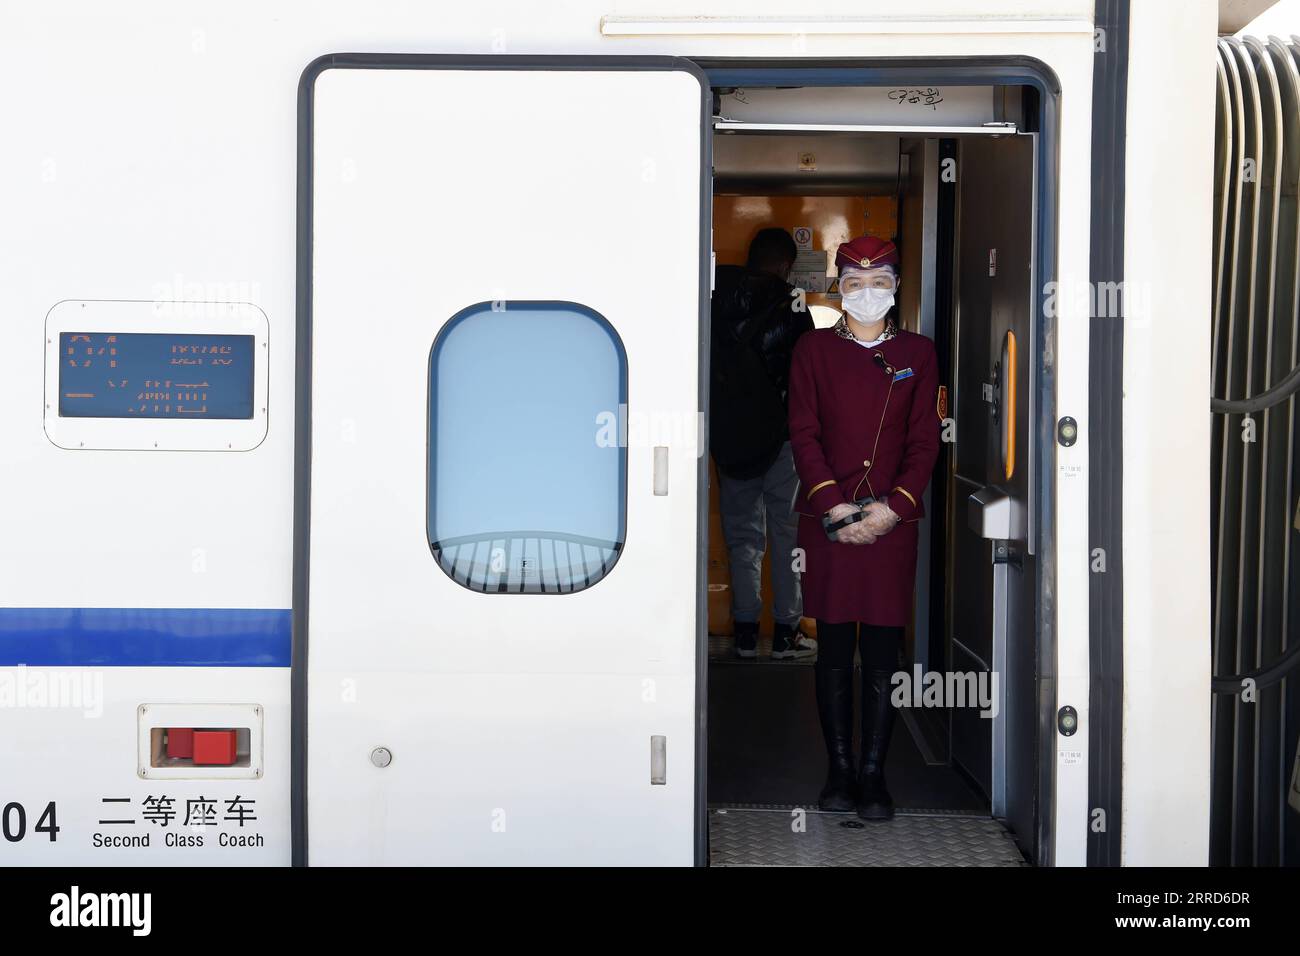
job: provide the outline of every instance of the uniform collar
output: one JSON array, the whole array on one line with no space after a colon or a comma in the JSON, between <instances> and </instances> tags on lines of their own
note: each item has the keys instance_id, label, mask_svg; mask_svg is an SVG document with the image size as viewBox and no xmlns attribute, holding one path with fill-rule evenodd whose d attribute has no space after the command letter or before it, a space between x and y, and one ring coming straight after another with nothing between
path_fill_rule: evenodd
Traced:
<instances>
[{"instance_id":1,"label":"uniform collar","mask_svg":"<svg viewBox=\"0 0 1300 956\"><path fill-rule=\"evenodd\" d=\"M861 342L853 333L849 326L846 315L842 315L832 330L840 337L855 342ZM886 317L884 330L880 338L881 342L889 340L896 336L897 329L892 318Z\"/></svg>"}]
</instances>

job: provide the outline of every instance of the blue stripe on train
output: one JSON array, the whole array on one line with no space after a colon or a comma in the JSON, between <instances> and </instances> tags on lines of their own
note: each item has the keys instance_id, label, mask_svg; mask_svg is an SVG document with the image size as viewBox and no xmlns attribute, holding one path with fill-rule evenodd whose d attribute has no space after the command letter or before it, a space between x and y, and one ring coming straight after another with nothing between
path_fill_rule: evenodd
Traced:
<instances>
[{"instance_id":1,"label":"blue stripe on train","mask_svg":"<svg viewBox=\"0 0 1300 956\"><path fill-rule=\"evenodd\" d=\"M291 610L282 609L70 608L0 608L0 667L24 664L31 666L289 666L291 657Z\"/></svg>"}]
</instances>

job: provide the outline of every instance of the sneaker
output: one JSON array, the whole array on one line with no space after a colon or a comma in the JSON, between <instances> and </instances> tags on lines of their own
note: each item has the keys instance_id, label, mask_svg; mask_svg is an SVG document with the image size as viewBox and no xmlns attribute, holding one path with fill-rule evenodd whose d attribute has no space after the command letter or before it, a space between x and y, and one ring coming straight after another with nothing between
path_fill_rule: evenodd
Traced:
<instances>
[{"instance_id":1,"label":"sneaker","mask_svg":"<svg viewBox=\"0 0 1300 956\"><path fill-rule=\"evenodd\" d=\"M756 623L736 622L734 629L734 649L736 656L746 659L752 659L757 658L758 628Z\"/></svg>"},{"instance_id":2,"label":"sneaker","mask_svg":"<svg viewBox=\"0 0 1300 956\"><path fill-rule=\"evenodd\" d=\"M797 660L816 655L818 648L817 642L804 633L800 628L777 624L774 630L773 646L771 656L773 660Z\"/></svg>"}]
</instances>

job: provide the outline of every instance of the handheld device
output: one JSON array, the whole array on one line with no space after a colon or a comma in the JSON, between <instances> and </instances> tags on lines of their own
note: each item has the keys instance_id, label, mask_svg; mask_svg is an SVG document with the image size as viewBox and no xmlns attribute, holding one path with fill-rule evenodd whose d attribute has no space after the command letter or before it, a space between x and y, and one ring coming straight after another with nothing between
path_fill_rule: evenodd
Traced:
<instances>
[{"instance_id":1,"label":"handheld device","mask_svg":"<svg viewBox=\"0 0 1300 956\"><path fill-rule=\"evenodd\" d=\"M835 541L835 535L837 531L864 518L864 513L860 510L857 512L849 514L835 521L831 521L828 516L822 515L822 522L824 530L828 538ZM856 500L852 503L861 509L876 500L874 496L867 496Z\"/></svg>"}]
</instances>

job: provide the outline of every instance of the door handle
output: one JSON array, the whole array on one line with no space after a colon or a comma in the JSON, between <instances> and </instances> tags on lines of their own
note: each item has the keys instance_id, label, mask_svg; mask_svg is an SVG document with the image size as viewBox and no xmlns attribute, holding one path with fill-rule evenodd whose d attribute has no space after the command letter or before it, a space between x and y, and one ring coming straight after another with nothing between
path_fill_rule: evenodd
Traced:
<instances>
[{"instance_id":1,"label":"door handle","mask_svg":"<svg viewBox=\"0 0 1300 956\"><path fill-rule=\"evenodd\" d=\"M1015 471L1016 459L1017 395L1017 346L1015 332L1009 329L1004 335L1001 364L1002 372L999 380L1001 388L1000 403L1002 414L1000 424L1000 442L1005 480L1010 481Z\"/></svg>"},{"instance_id":2,"label":"door handle","mask_svg":"<svg viewBox=\"0 0 1300 956\"><path fill-rule=\"evenodd\" d=\"M666 496L668 492L669 475L668 466L668 446L654 446L653 451L653 467L652 486L653 496Z\"/></svg>"}]
</instances>

